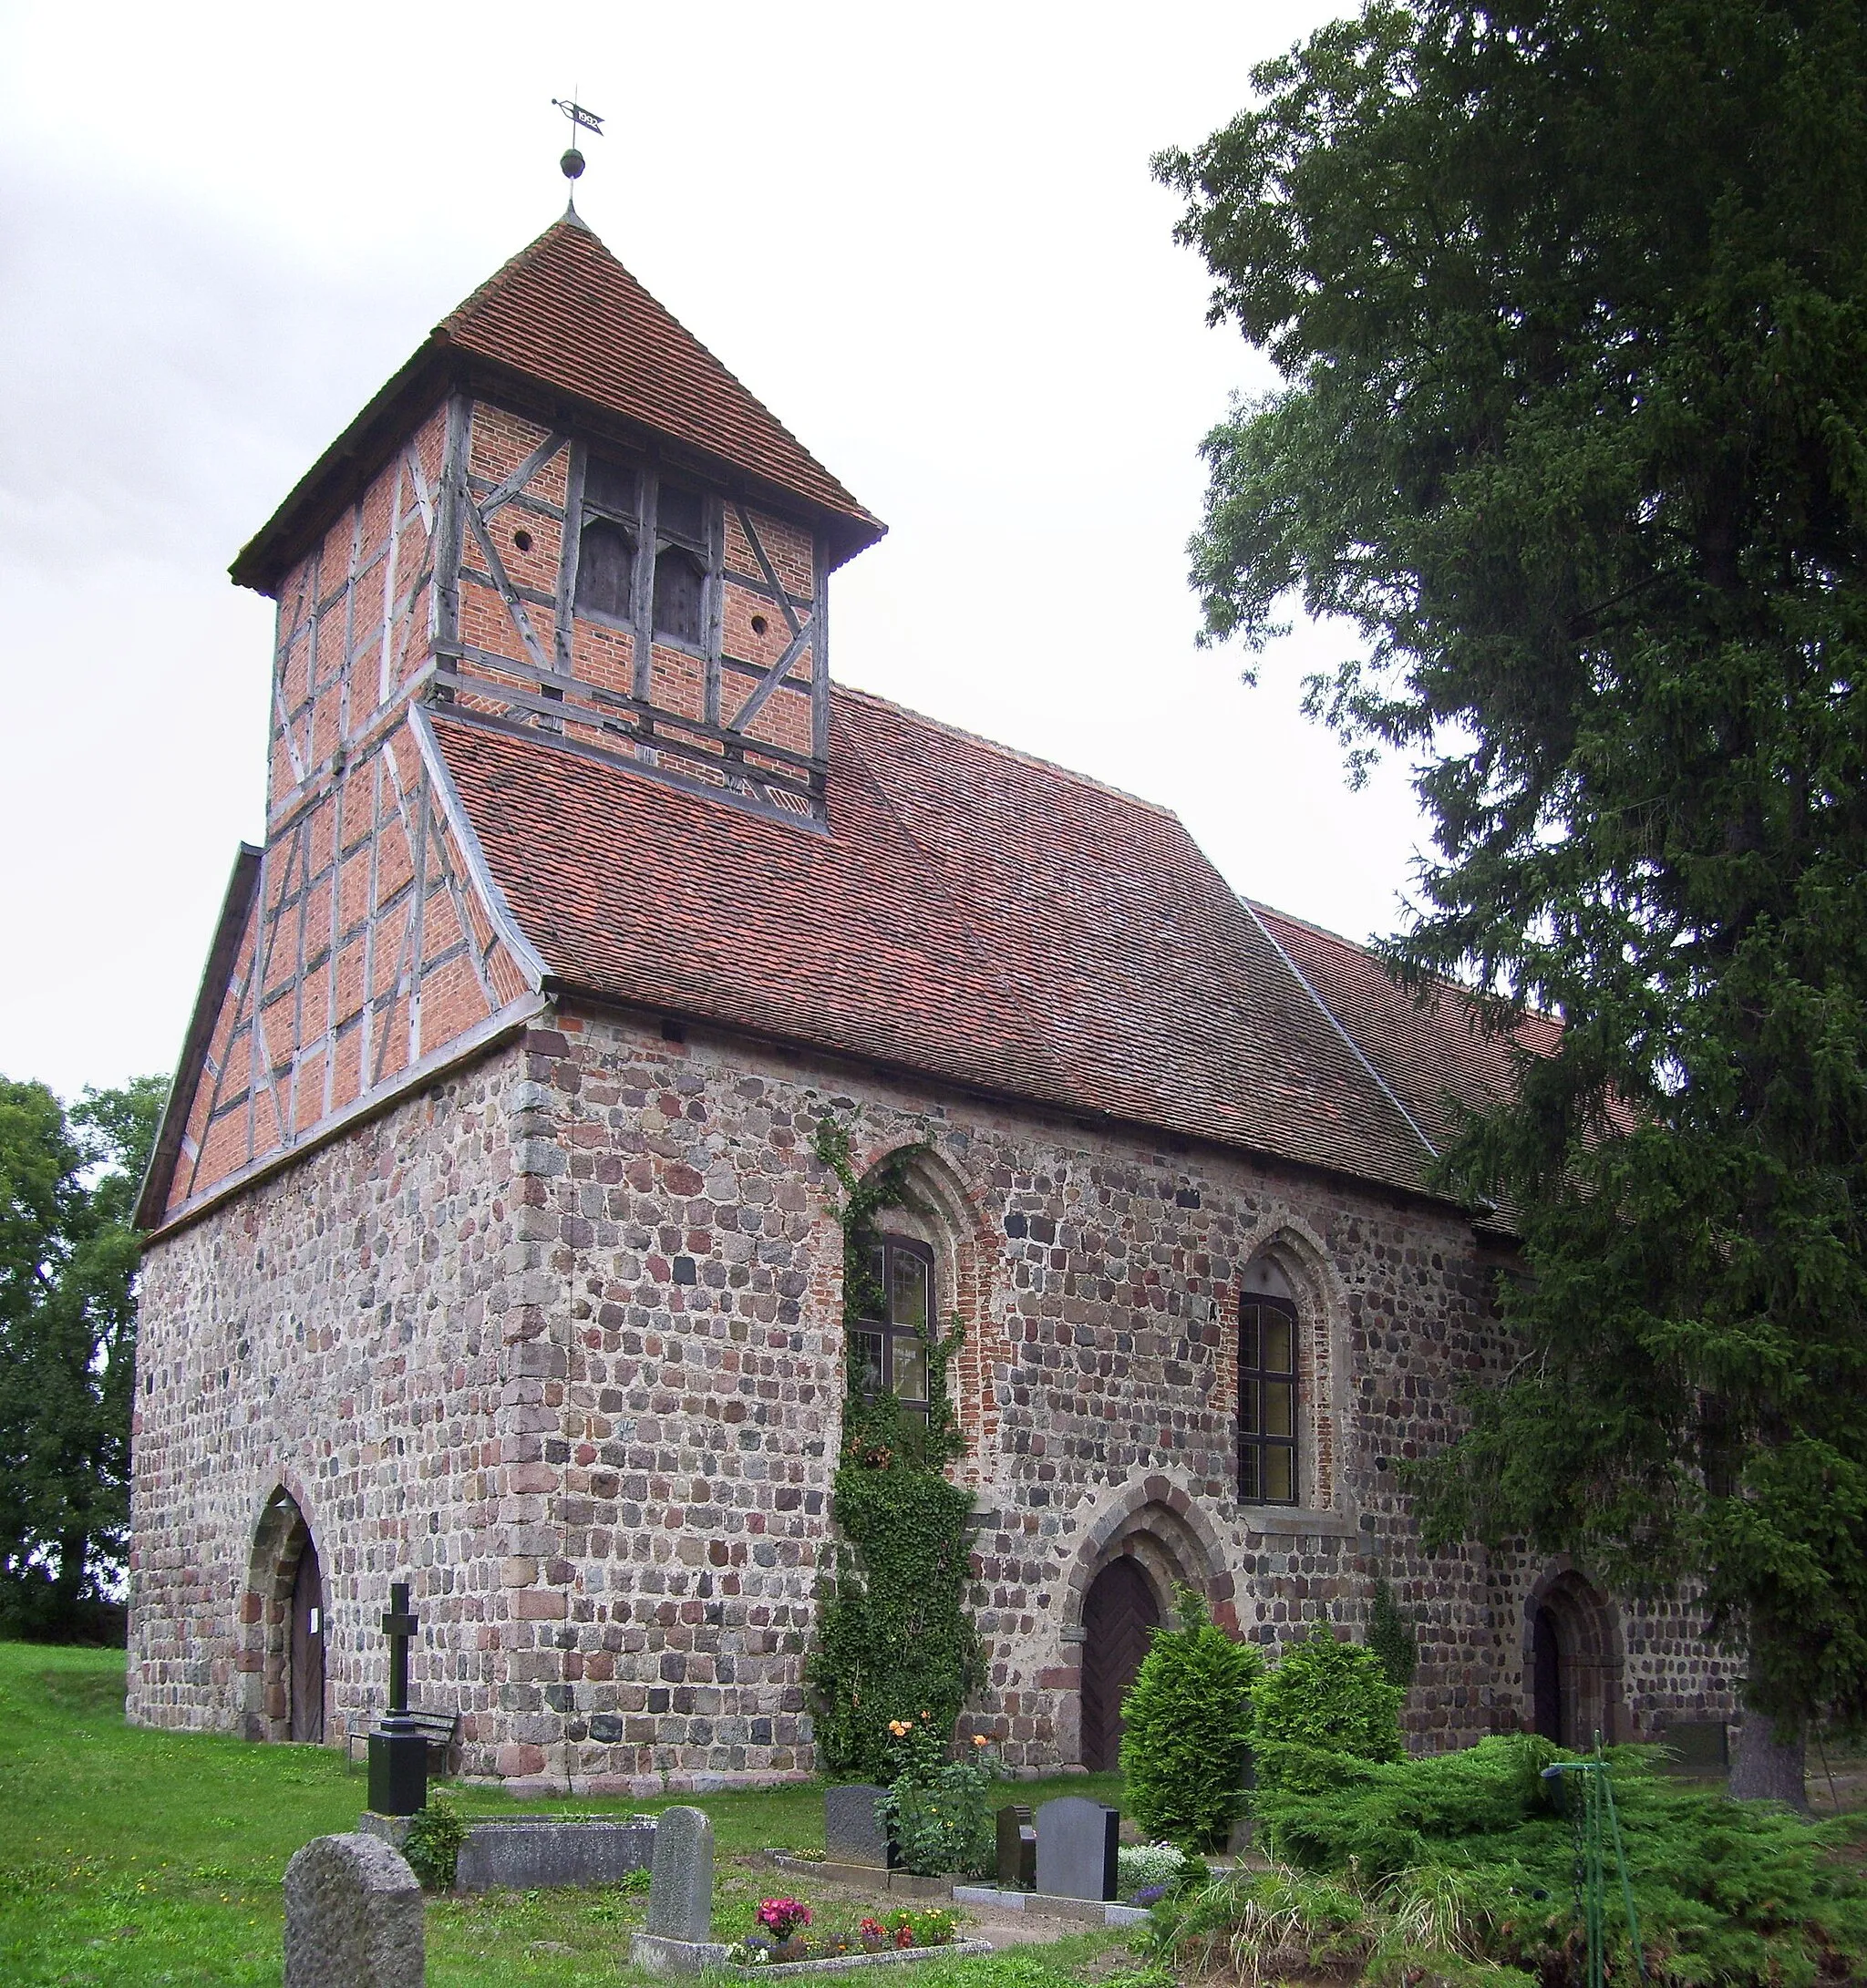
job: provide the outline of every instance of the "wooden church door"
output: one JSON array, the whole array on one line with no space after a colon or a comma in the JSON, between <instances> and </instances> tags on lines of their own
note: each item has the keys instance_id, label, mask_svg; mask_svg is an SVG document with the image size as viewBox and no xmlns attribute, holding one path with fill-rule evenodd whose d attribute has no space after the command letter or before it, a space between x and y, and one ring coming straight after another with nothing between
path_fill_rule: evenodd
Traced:
<instances>
[{"instance_id":1,"label":"wooden church door","mask_svg":"<svg viewBox=\"0 0 1867 1988\"><path fill-rule=\"evenodd\" d=\"M292 1598L290 1674L290 1740L320 1744L324 1737L325 1673L325 1627L321 1571L315 1545L307 1536L297 1564Z\"/></svg>"},{"instance_id":2,"label":"wooden church door","mask_svg":"<svg viewBox=\"0 0 1867 1988\"><path fill-rule=\"evenodd\" d=\"M1532 1625L1532 1702L1534 1728L1538 1735L1562 1746L1571 1743L1565 1729L1563 1655L1557 1627L1552 1611L1545 1607L1537 1608Z\"/></svg>"},{"instance_id":3,"label":"wooden church door","mask_svg":"<svg viewBox=\"0 0 1867 1988\"><path fill-rule=\"evenodd\" d=\"M1119 1767L1123 1726L1121 1703L1149 1648L1151 1631L1160 1625L1160 1610L1150 1585L1131 1559L1121 1557L1104 1568L1093 1581L1085 1602L1081 1694L1081 1762L1090 1771L1112 1771Z\"/></svg>"}]
</instances>

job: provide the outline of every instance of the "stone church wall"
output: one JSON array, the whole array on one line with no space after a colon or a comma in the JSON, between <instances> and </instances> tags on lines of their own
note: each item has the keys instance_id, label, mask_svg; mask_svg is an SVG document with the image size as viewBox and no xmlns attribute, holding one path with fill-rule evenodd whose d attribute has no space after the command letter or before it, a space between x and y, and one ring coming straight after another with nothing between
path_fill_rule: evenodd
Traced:
<instances>
[{"instance_id":1,"label":"stone church wall","mask_svg":"<svg viewBox=\"0 0 1867 1988\"><path fill-rule=\"evenodd\" d=\"M511 1051L439 1081L151 1247L144 1262L135 1411L129 1707L139 1724L263 1734L277 1725L281 1680L266 1664L263 1601L272 1570L253 1564L262 1513L282 1486L302 1509L322 1561L326 1615L327 1740L366 1729L387 1704L387 1646L376 1627L391 1577L413 1580L425 1633L411 1655L415 1702L459 1705L470 1746L510 1723L500 1703L508 1670L492 1603L499 1591L495 1540L512 1486L501 1452L515 1407L501 1327L528 1294L511 1262L511 1156L506 1099L516 1079Z\"/></svg>"},{"instance_id":2,"label":"stone church wall","mask_svg":"<svg viewBox=\"0 0 1867 1988\"><path fill-rule=\"evenodd\" d=\"M924 1138L903 1221L934 1248L942 1305L967 1332L956 1375L980 1514L974 1602L990 1679L973 1720L1024 1771L1078 1758L1083 1598L1109 1557L1129 1552L1158 1591L1191 1579L1243 1634L1276 1643L1319 1618L1356 1629L1381 1574L1416 1622L1422 1662L1408 1715L1418 1746L1458 1745L1525 1715L1526 1610L1542 1569L1465 1549L1422 1554L1391 1465L1446 1439L1458 1382L1497 1368L1485 1250L1451 1211L1245 1159L933 1091L813 1056L565 1006L520 1043L326 1149L151 1250L139 1384L131 1707L150 1723L241 1726L257 1688L247 1561L260 1505L281 1477L305 1505L327 1567L333 1707L348 1728L381 1703L385 1659L373 1623L392 1574L409 1573L428 1633L417 1664L417 1699L462 1708L468 1770L530 1786L640 1793L803 1774L816 1766L801 1674L828 1533L841 1388L841 1240L810 1136L826 1109L850 1120L863 1161ZM1235 1325L1243 1281L1268 1252L1298 1298L1306 1400L1303 1504L1294 1512L1238 1505L1234 1489ZM1676 1611L1623 1612L1618 1688L1634 1726L1728 1707L1726 1681Z\"/></svg>"}]
</instances>

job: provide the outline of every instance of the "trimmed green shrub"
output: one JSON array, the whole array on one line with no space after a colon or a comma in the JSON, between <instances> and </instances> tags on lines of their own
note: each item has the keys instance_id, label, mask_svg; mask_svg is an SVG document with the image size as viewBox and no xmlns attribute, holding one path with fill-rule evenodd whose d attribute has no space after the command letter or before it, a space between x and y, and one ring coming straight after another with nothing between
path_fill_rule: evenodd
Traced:
<instances>
[{"instance_id":1,"label":"trimmed green shrub","mask_svg":"<svg viewBox=\"0 0 1867 1988\"><path fill-rule=\"evenodd\" d=\"M1337 1640L1326 1625L1318 1622L1305 1640L1285 1650L1275 1668L1263 1675L1253 1687L1259 1785L1278 1776L1281 1746L1300 1746L1377 1761L1398 1759L1404 1752L1398 1720L1405 1692L1389 1682L1379 1658L1367 1649Z\"/></svg>"},{"instance_id":2,"label":"trimmed green shrub","mask_svg":"<svg viewBox=\"0 0 1867 1988\"><path fill-rule=\"evenodd\" d=\"M413 1818L402 1854L425 1890L450 1890L454 1884L459 1850L466 1838L467 1827L454 1802L444 1791L435 1790L427 1806Z\"/></svg>"},{"instance_id":3,"label":"trimmed green shrub","mask_svg":"<svg viewBox=\"0 0 1867 1988\"><path fill-rule=\"evenodd\" d=\"M1524 1970L1552 1985L1582 1980L1572 1824L1555 1811L1540 1770L1561 1755L1548 1741L1521 1735L1496 1736L1453 1754L1383 1763L1288 1743L1264 1750L1256 1807L1260 1826L1277 1857L1322 1881L1358 1886L1377 1926L1368 1935L1368 1952L1445 1946L1475 1962ZM1859 1979L1867 1968L1867 1886L1837 1858L1848 1824L1812 1825L1773 1805L1735 1802L1654 1772L1652 1749L1617 1747L1607 1754L1640 1929L1646 1981L1656 1988L1810 1988L1820 1980ZM1615 1979L1634 1977L1624 1920L1611 1900L1608 1957Z\"/></svg>"},{"instance_id":4,"label":"trimmed green shrub","mask_svg":"<svg viewBox=\"0 0 1867 1988\"><path fill-rule=\"evenodd\" d=\"M1262 1672L1262 1656L1254 1645L1234 1641L1211 1621L1202 1598L1183 1588L1177 1596L1179 1626L1157 1632L1122 1705L1125 1731L1121 1751L1126 1808L1147 1835L1196 1851L1222 1845L1232 1824L1244 1808L1243 1778L1253 1735L1252 1691Z\"/></svg>"}]
</instances>

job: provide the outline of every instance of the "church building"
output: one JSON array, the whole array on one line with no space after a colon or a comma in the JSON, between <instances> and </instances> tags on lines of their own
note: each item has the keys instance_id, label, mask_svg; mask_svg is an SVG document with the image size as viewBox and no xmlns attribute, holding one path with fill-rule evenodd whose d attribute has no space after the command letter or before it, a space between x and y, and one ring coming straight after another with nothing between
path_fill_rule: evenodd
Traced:
<instances>
[{"instance_id":1,"label":"church building","mask_svg":"<svg viewBox=\"0 0 1867 1988\"><path fill-rule=\"evenodd\" d=\"M1516 1726L1623 1739L1731 1712L1731 1675L1686 1607L1625 1603L1566 1561L1421 1547L1394 1466L1449 1438L1460 1385L1504 1367L1491 1294L1512 1239L1426 1185L1449 1095L1478 1101L1510 1077L1454 992L1422 1010L1359 948L1233 893L1168 810L833 681L829 642L833 575L884 527L569 214L439 324L240 552L232 577L277 603L264 841L238 852L139 1212L147 1231L136 1387L129 1705L139 1723L346 1745L385 1708L389 1583L412 1585L414 1701L450 1727L458 1768L520 1788L645 1794L761 1782L818 1770L803 1670L830 1549L849 1329L874 1385L925 1396L925 1335L957 1320L964 1340L951 1371L975 1509L973 1606L988 1674L966 1716L1019 1772L1114 1765L1121 1690L1182 1582L1238 1634L1275 1643L1319 1619L1357 1635L1385 1580L1418 1637L1412 1743L1437 1749ZM860 1167L913 1146L906 1205L886 1211L882 1314L845 1326L838 1185L813 1150L825 1115L847 1127Z\"/></svg>"}]
</instances>

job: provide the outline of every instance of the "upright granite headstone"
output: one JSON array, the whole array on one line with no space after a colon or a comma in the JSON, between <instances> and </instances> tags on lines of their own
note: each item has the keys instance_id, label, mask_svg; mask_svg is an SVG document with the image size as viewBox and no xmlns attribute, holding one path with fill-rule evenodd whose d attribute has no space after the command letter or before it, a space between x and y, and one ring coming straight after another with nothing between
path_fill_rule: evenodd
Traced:
<instances>
[{"instance_id":1,"label":"upright granite headstone","mask_svg":"<svg viewBox=\"0 0 1867 1988\"><path fill-rule=\"evenodd\" d=\"M373 1834L356 1833L316 1838L291 1859L284 1875L284 1988L422 1988L425 1972L423 1903L419 1884L404 1857Z\"/></svg>"},{"instance_id":2,"label":"upright granite headstone","mask_svg":"<svg viewBox=\"0 0 1867 1988\"><path fill-rule=\"evenodd\" d=\"M1039 1894L1109 1901L1117 1897L1119 1812L1081 1797L1065 1797L1045 1804L1037 1810L1036 1888Z\"/></svg>"},{"instance_id":3,"label":"upright granite headstone","mask_svg":"<svg viewBox=\"0 0 1867 1988\"><path fill-rule=\"evenodd\" d=\"M1037 1835L1030 1808L1020 1805L1008 1805L996 1811L996 1882L1001 1890L1035 1890L1036 1885Z\"/></svg>"},{"instance_id":4,"label":"upright granite headstone","mask_svg":"<svg viewBox=\"0 0 1867 1988\"><path fill-rule=\"evenodd\" d=\"M635 1935L631 1947L631 1963L653 1973L694 1973L723 1962L728 1947L709 1942L712 1905L714 1850L712 1825L704 1811L676 1806L660 1813L655 1828L645 1933Z\"/></svg>"},{"instance_id":5,"label":"upright granite headstone","mask_svg":"<svg viewBox=\"0 0 1867 1988\"><path fill-rule=\"evenodd\" d=\"M876 1813L876 1806L887 1790L870 1784L834 1785L825 1790L825 1861L886 1870L898 1863L898 1855L886 1827Z\"/></svg>"}]
</instances>

